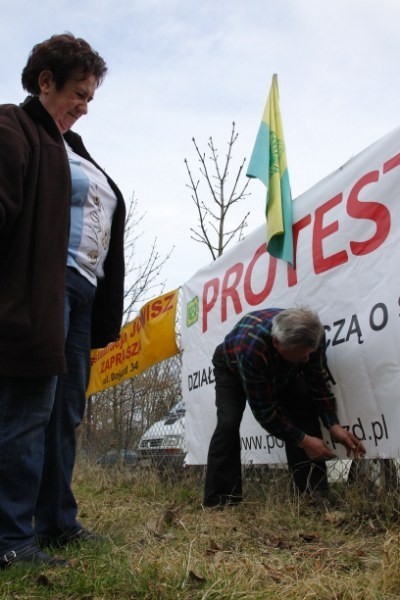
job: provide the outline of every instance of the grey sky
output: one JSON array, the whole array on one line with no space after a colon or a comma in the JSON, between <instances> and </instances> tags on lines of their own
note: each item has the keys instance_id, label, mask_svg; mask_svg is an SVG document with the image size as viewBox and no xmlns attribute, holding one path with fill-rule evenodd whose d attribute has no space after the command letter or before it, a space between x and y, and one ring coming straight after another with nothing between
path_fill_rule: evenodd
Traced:
<instances>
[{"instance_id":1,"label":"grey sky","mask_svg":"<svg viewBox=\"0 0 400 600\"><path fill-rule=\"evenodd\" d=\"M0 41L0 102L19 102L25 97L20 82L21 70L33 45L55 33L69 31L88 40L108 62L109 74L85 117L76 126L90 152L118 183L128 202L134 192L139 202L139 209L146 212L141 252L145 252L156 235L161 254L176 246L164 272L167 290L181 285L210 260L207 250L190 239L189 229L196 217L190 199L184 162L185 156L195 170L196 162L191 141L193 135L204 150L211 134L222 155L225 151L232 121L236 121L239 138L235 151L236 165L245 155L249 160L273 74L278 73L281 107L293 197L298 196L360 151L399 124L399 109L400 3L395 0L204 0L43 0L38 3L1 0ZM244 210L251 210L249 232L263 222L265 193L261 183L254 181Z\"/></svg>"}]
</instances>

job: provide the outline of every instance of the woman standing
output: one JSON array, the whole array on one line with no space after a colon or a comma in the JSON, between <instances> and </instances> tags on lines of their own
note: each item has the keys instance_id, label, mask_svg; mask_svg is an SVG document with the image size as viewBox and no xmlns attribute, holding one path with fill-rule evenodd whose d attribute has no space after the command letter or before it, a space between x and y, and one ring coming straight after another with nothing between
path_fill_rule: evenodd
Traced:
<instances>
[{"instance_id":1,"label":"woman standing","mask_svg":"<svg viewBox=\"0 0 400 600\"><path fill-rule=\"evenodd\" d=\"M90 367L90 349L102 347L118 338L122 319L124 266L123 257L123 239L125 211L122 195L114 183L89 155L79 136L70 130L86 112L107 71L106 63L85 40L63 33L34 46L22 74L22 85L31 94L21 106L10 104L0 106L0 495L0 569L17 562L56 564L61 561L41 550L46 546L60 547L67 543L95 540L100 538L77 522L77 505L70 486L75 459L75 430L83 418Z\"/></svg>"}]
</instances>

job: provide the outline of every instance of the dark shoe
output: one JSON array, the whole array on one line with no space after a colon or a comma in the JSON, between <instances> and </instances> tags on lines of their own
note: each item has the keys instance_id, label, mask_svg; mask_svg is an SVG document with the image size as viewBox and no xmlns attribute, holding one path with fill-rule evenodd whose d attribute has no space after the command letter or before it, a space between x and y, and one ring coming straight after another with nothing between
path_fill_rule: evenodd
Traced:
<instances>
[{"instance_id":1,"label":"dark shoe","mask_svg":"<svg viewBox=\"0 0 400 600\"><path fill-rule=\"evenodd\" d=\"M5 569L16 563L22 563L40 566L51 567L67 567L69 562L63 559L50 556L39 549L41 548L34 544L29 544L18 550L11 550L0 557L0 569Z\"/></svg>"},{"instance_id":2,"label":"dark shoe","mask_svg":"<svg viewBox=\"0 0 400 600\"><path fill-rule=\"evenodd\" d=\"M59 536L50 536L46 537L38 536L37 539L39 546L43 548L48 547L60 548L70 544L90 543L95 544L100 544L109 541L108 537L91 531L85 528L80 528L79 530L75 531L66 532Z\"/></svg>"},{"instance_id":3,"label":"dark shoe","mask_svg":"<svg viewBox=\"0 0 400 600\"><path fill-rule=\"evenodd\" d=\"M210 508L223 508L226 506L234 506L239 504L242 500L242 496L224 496L220 495L218 496L205 499L204 498L203 507Z\"/></svg>"},{"instance_id":4,"label":"dark shoe","mask_svg":"<svg viewBox=\"0 0 400 600\"><path fill-rule=\"evenodd\" d=\"M96 533L86 528L82 528L77 531L69 534L64 534L63 539L63 545L74 543L89 543L100 544L109 541L109 537L101 534Z\"/></svg>"},{"instance_id":5,"label":"dark shoe","mask_svg":"<svg viewBox=\"0 0 400 600\"><path fill-rule=\"evenodd\" d=\"M310 499L312 503L316 508L320 508L322 510L329 510L334 508L336 502L334 496L328 491L320 491L316 490L310 495Z\"/></svg>"},{"instance_id":6,"label":"dark shoe","mask_svg":"<svg viewBox=\"0 0 400 600\"><path fill-rule=\"evenodd\" d=\"M305 513L309 512L321 514L328 512L333 510L337 502L333 496L328 491L322 490L314 490L313 492L305 493L300 498L300 502L302 509L304 509Z\"/></svg>"}]
</instances>

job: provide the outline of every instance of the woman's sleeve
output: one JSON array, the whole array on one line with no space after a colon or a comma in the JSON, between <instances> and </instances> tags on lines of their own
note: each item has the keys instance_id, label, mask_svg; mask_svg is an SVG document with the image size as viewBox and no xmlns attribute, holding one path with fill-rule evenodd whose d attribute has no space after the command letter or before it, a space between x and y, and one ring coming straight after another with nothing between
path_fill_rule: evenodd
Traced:
<instances>
[{"instance_id":1,"label":"woman's sleeve","mask_svg":"<svg viewBox=\"0 0 400 600\"><path fill-rule=\"evenodd\" d=\"M12 119L10 115L0 114L0 232L4 233L10 231L14 223L21 211L23 206L24 188L24 181L26 169L29 158L29 146L23 131L17 120Z\"/></svg>"}]
</instances>

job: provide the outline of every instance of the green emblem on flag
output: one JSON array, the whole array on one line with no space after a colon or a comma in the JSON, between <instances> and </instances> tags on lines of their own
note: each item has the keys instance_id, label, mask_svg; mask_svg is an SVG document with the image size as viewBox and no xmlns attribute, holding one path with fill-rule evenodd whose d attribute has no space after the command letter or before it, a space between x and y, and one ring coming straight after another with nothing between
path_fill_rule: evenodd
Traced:
<instances>
[{"instance_id":1,"label":"green emblem on flag","mask_svg":"<svg viewBox=\"0 0 400 600\"><path fill-rule=\"evenodd\" d=\"M270 136L270 158L269 173L271 178L274 173L280 173L280 160L285 151L285 146L283 141L277 137L276 133L271 131Z\"/></svg>"}]
</instances>

